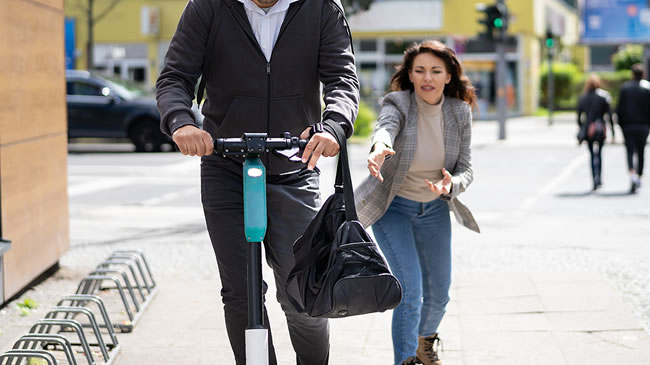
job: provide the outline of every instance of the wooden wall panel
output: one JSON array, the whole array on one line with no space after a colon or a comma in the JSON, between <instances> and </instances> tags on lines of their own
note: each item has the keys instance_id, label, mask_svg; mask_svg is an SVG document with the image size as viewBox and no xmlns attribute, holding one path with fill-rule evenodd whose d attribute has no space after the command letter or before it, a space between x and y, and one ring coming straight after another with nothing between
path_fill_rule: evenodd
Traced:
<instances>
[{"instance_id":1,"label":"wooden wall panel","mask_svg":"<svg viewBox=\"0 0 650 365\"><path fill-rule=\"evenodd\" d=\"M64 0L28 0L26 1L30 1L38 3L55 9L62 10L64 5Z\"/></svg>"},{"instance_id":2,"label":"wooden wall panel","mask_svg":"<svg viewBox=\"0 0 650 365\"><path fill-rule=\"evenodd\" d=\"M62 135L31 140L25 143L18 143L3 147L0 156L0 165L2 169L2 218L3 236L12 240L12 248L5 255L5 298L11 297L46 269L55 264L68 248L69 242L69 225L67 183L67 137Z\"/></svg>"},{"instance_id":3,"label":"wooden wall panel","mask_svg":"<svg viewBox=\"0 0 650 365\"><path fill-rule=\"evenodd\" d=\"M2 46L0 50L0 224L2 237L12 240L12 247L4 256L4 298L7 299L21 290L45 270L57 262L69 245L68 201L67 192L67 135L64 58L64 17L62 0L0 0L0 34Z\"/></svg>"},{"instance_id":4,"label":"wooden wall panel","mask_svg":"<svg viewBox=\"0 0 650 365\"><path fill-rule=\"evenodd\" d=\"M0 139L0 145L54 133L67 131L65 100L64 39L64 19L62 7L54 8L32 0L2 0L2 11L0 11L0 33L3 45L0 49ZM60 1L42 1L53 3L60 3Z\"/></svg>"}]
</instances>

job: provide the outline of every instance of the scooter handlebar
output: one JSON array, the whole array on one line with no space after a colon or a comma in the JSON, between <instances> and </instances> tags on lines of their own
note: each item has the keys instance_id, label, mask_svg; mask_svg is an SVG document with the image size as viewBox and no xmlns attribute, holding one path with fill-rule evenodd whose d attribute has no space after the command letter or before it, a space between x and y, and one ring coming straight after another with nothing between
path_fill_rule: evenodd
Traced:
<instances>
[{"instance_id":1,"label":"scooter handlebar","mask_svg":"<svg viewBox=\"0 0 650 365\"><path fill-rule=\"evenodd\" d=\"M275 150L289 150L294 148L298 148L302 151L305 147L308 141L293 137L286 133L284 137L276 138L269 138L263 133L246 133L240 138L218 138L214 139L214 153L226 155L238 155L261 154Z\"/></svg>"}]
</instances>

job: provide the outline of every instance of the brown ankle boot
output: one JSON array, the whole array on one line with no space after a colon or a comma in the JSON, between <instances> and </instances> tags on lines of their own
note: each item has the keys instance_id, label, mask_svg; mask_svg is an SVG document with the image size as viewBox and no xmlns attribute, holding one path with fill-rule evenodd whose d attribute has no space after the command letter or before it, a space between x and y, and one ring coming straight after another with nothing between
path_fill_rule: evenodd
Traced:
<instances>
[{"instance_id":1,"label":"brown ankle boot","mask_svg":"<svg viewBox=\"0 0 650 365\"><path fill-rule=\"evenodd\" d=\"M417 359L420 362L425 365L443 365L438 355L438 350L442 348L442 343L437 333L430 336L425 337L421 336L418 339L418 347L416 351Z\"/></svg>"},{"instance_id":2,"label":"brown ankle boot","mask_svg":"<svg viewBox=\"0 0 650 365\"><path fill-rule=\"evenodd\" d=\"M401 365L414 365L419 364L415 361L417 360L416 357L414 357L412 356L403 361Z\"/></svg>"}]
</instances>

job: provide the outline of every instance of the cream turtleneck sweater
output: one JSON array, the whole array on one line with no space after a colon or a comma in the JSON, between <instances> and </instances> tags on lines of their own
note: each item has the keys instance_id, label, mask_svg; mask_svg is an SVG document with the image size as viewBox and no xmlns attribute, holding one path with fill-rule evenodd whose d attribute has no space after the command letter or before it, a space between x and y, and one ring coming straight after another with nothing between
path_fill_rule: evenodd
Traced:
<instances>
[{"instance_id":1,"label":"cream turtleneck sweater","mask_svg":"<svg viewBox=\"0 0 650 365\"><path fill-rule=\"evenodd\" d=\"M430 190L428 184L424 181L427 179L434 183L438 182L443 178L442 171L444 167L445 156L444 137L444 124L442 112L442 106L444 102L444 94L439 103L434 105L429 104L416 95L418 111L417 126L417 143L412 162L407 175L397 195L412 200L420 202L427 202L438 198L438 195Z\"/></svg>"}]
</instances>

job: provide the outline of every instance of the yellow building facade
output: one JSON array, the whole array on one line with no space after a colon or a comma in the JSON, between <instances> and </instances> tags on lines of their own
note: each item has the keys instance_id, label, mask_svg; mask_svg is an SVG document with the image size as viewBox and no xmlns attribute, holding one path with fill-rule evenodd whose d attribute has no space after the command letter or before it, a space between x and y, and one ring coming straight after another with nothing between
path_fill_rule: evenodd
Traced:
<instances>
[{"instance_id":1,"label":"yellow building facade","mask_svg":"<svg viewBox=\"0 0 650 365\"><path fill-rule=\"evenodd\" d=\"M385 93L395 65L402 60L402 51L412 42L427 39L438 39L454 49L464 65L464 70L478 89L480 118L493 118L495 106L495 81L496 55L488 43L478 41L476 37L484 26L478 22L485 15L475 9L479 3L494 4L497 0L389 0L373 2L368 11L351 15L349 21L356 47L357 64L364 95L368 98L373 98ZM556 51L555 60L584 64L586 50L577 44L579 39L577 8L563 0L505 0L511 16L508 33L515 38L516 43L507 47L506 59L508 72L506 94L509 112L514 115L534 113L537 108L540 90L539 79L541 65L545 60L547 50L542 43L549 28L559 37L561 46Z\"/></svg>"},{"instance_id":2,"label":"yellow building facade","mask_svg":"<svg viewBox=\"0 0 650 365\"><path fill-rule=\"evenodd\" d=\"M375 0L368 11L350 15L349 21L353 36L364 97L370 100L384 94L395 65L401 60L403 50L412 42L432 38L439 39L455 49L463 63L466 71L479 90L479 108L481 117L490 117L494 106L494 75L496 56L493 50L481 43L472 40L481 30L478 20L483 15L475 8L480 0ZM153 86L164 61L165 54L187 0L120 0L95 26L94 66L107 73L142 82L149 87ZM506 91L509 109L512 114L531 114L536 110L539 97L539 73L546 54L541 41L549 27L561 36L562 48L555 59L584 63L584 49L578 46L578 18L576 9L563 0L505 0L512 17L508 32L516 38L516 45L510 46L507 53L508 69L508 87ZM87 18L82 5L88 0L65 0L65 13L68 21L74 22L76 68L86 68ZM113 0L95 0L95 15L100 14L109 7ZM484 3L491 4L497 0L488 0Z\"/></svg>"},{"instance_id":3,"label":"yellow building facade","mask_svg":"<svg viewBox=\"0 0 650 365\"><path fill-rule=\"evenodd\" d=\"M94 24L94 68L128 79L143 83L152 88L162 66L165 54L187 0L120 0L111 9L112 0L95 0L94 11L95 17L100 16L106 11L106 15ZM87 0L65 0L65 10L66 20L74 24L74 68L87 69L87 53L88 31Z\"/></svg>"}]
</instances>

